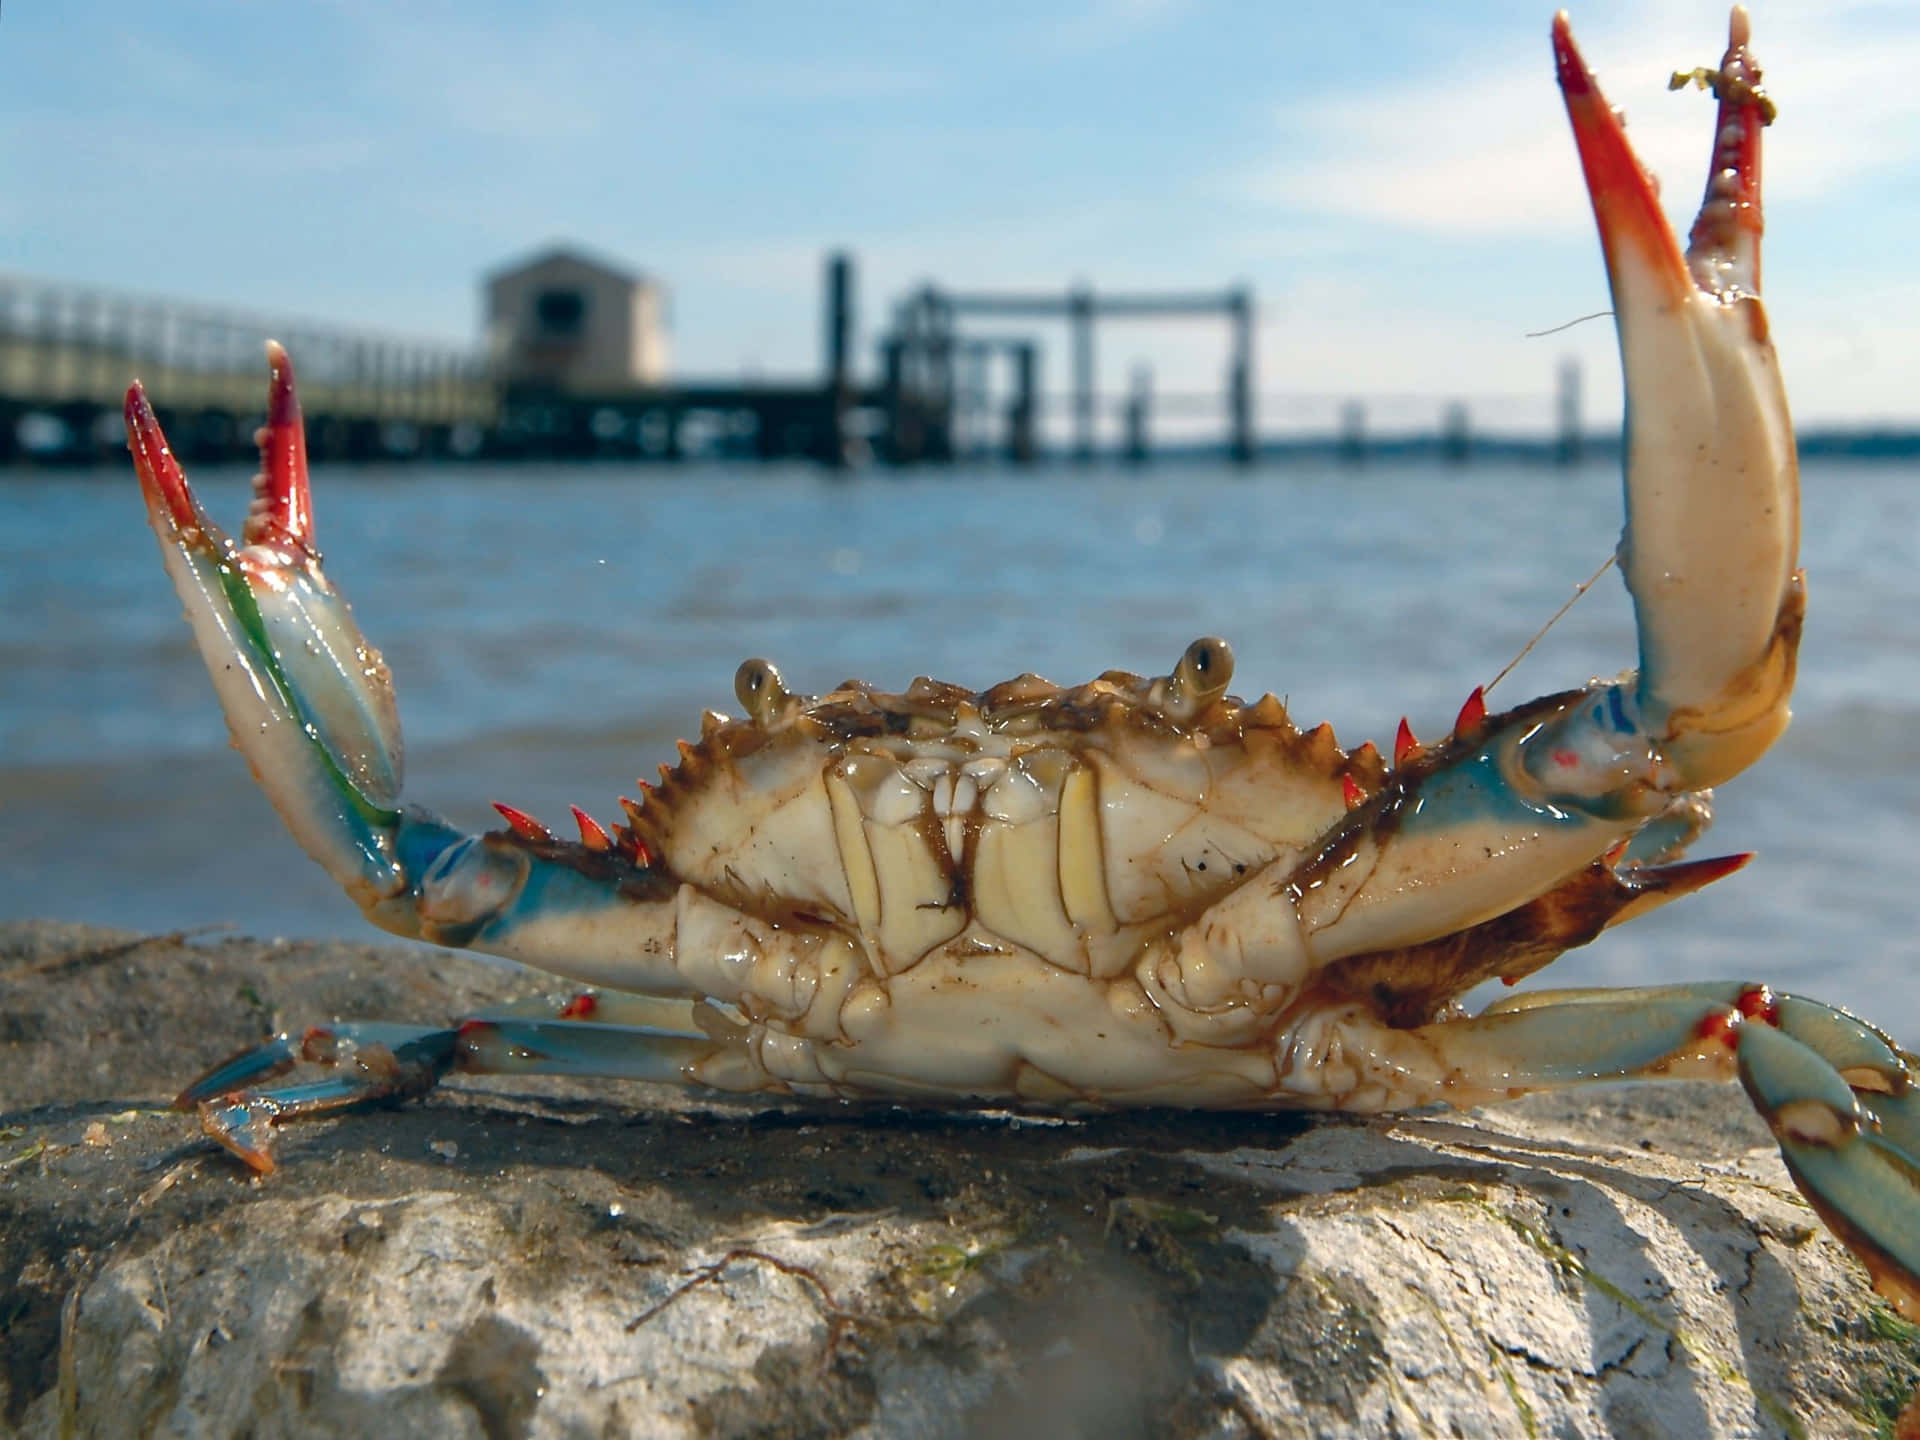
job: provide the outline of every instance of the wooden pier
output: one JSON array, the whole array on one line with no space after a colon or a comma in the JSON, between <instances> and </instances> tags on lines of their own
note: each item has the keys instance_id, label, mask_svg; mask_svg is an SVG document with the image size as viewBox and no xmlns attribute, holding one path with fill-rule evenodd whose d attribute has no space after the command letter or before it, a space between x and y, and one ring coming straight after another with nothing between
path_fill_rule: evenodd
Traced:
<instances>
[{"instance_id":1,"label":"wooden pier","mask_svg":"<svg viewBox=\"0 0 1920 1440\"><path fill-rule=\"evenodd\" d=\"M879 377L863 384L853 364L854 271L851 256L835 252L824 266L823 369L815 379L612 383L504 364L498 349L419 341L289 318L0 275L0 464L73 465L110 461L124 448L121 412L125 386L139 377L182 457L197 462L247 460L265 403L264 339L285 342L298 370L311 456L322 461L433 459L678 459L697 453L844 466L870 458L904 466L981 453L983 433L1000 432L990 448L1016 464L1040 457L1042 349L1032 333L963 331L961 319L1067 321L1071 332L1073 454L1091 457L1102 400L1095 391L1094 325L1099 318L1225 316L1232 328L1224 397L1228 453L1244 463L1255 454L1252 387L1252 295L1247 290L1120 296L1080 287L1055 294L974 293L924 286L894 309L895 327L879 339ZM1110 408L1123 417L1129 456L1145 458L1152 394L1150 380L1141 379ZM1002 411L988 415L988 368L1004 358L1010 367ZM549 307L551 321L577 324L580 301ZM576 262L548 256L535 265Z\"/></svg>"},{"instance_id":2,"label":"wooden pier","mask_svg":"<svg viewBox=\"0 0 1920 1440\"><path fill-rule=\"evenodd\" d=\"M1254 374L1255 303L1252 291L1112 293L1081 285L1058 292L967 292L927 284L897 306L893 331L882 343L884 371L893 414L908 413L908 423L891 430L892 460L949 459L954 450L953 429L964 395L985 391L979 383L964 384L960 375L994 346L1005 350L1016 363L1006 449L1011 456L1031 458L1036 450L1032 429L1040 404L1037 388L1038 345L1029 335L984 341L961 330L962 319L1062 321L1068 325L1072 363L1070 406L1074 457L1085 462L1096 454L1098 412L1096 322L1100 320L1150 320L1225 319L1229 326L1229 349L1223 388L1227 454L1237 463L1250 464L1257 456ZM1143 459L1153 399L1151 377L1137 374L1119 410L1124 417L1128 458Z\"/></svg>"},{"instance_id":3,"label":"wooden pier","mask_svg":"<svg viewBox=\"0 0 1920 1440\"><path fill-rule=\"evenodd\" d=\"M295 354L313 451L328 458L374 458L391 452L453 452L463 431L480 435L497 422L500 400L481 357L472 351L261 315L0 276L0 463L37 460L49 463L92 463L125 449L120 417L126 385L136 376L144 382L178 450L189 459L225 459L249 453L265 402L264 340L278 337Z\"/></svg>"}]
</instances>

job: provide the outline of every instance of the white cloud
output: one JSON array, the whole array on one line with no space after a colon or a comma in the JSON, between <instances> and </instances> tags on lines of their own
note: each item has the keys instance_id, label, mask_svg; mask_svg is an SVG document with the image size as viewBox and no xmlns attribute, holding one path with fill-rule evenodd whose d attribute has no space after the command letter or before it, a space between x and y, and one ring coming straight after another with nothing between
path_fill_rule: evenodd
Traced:
<instances>
[{"instance_id":1,"label":"white cloud","mask_svg":"<svg viewBox=\"0 0 1920 1440\"><path fill-rule=\"evenodd\" d=\"M1352 93L1282 104L1275 113L1278 148L1269 162L1238 178L1245 197L1269 208L1461 237L1570 233L1589 224L1585 194L1552 84L1544 34L1536 45L1479 51L1466 61L1440 59L1441 77L1416 87L1367 86L1361 75ZM1777 202L1817 198L1857 179L1911 165L1920 149L1920 92L1910 80L1920 65L1920 31L1873 24L1840 10L1785 11L1756 20L1756 48L1785 119L1769 137L1768 193ZM1710 102L1703 96L1667 94L1665 78L1689 56L1705 62L1717 57L1715 22L1666 10L1619 18L1580 36L1611 100L1628 114L1630 137L1650 169L1667 180L1670 210L1692 207L1711 134Z\"/></svg>"}]
</instances>

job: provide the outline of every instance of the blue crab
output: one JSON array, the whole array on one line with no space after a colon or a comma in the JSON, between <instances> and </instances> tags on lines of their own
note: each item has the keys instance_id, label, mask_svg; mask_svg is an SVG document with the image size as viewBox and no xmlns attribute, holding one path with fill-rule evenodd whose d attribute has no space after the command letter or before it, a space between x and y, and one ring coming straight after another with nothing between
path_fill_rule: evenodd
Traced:
<instances>
[{"instance_id":1,"label":"blue crab","mask_svg":"<svg viewBox=\"0 0 1920 1440\"><path fill-rule=\"evenodd\" d=\"M750 659L735 676L741 719L715 714L611 828L576 809L577 840L502 805L505 828L472 836L401 800L402 740L388 671L320 570L294 370L275 344L255 499L236 545L201 511L138 383L127 394L126 423L150 518L240 750L297 840L385 930L512 958L591 986L563 1006L519 1007L444 1027L352 1022L275 1038L216 1067L181 1095L211 1136L265 1172L277 1123L430 1087L450 1070L618 1075L746 1091L958 1105L1292 1107L1381 1112L1630 1077L1739 1079L1776 1135L1797 1185L1898 1306L1920 1320L1920 1118L1913 1056L1847 1013L1752 982L1520 993L1468 1016L1455 998L1490 976L1516 980L1615 924L1736 870L1748 858L1678 859L1707 823L1707 791L1755 762L1786 726L1803 610L1795 440L1760 294L1760 135L1773 115L1737 8L1724 60L1698 76L1719 99L1707 192L1685 252L1560 15L1552 28L1557 68L1606 257L1628 396L1623 574L1638 616L1639 670L1492 714L1476 690L1445 740L1422 746L1402 723L1391 759L1294 725L1276 698L1235 699L1227 644L1202 638L1158 679L1111 671L1071 689L1026 674L979 693L922 678L897 695L852 682L817 698L790 693L771 664ZM269 1084L304 1061L331 1068L310 1083Z\"/></svg>"}]
</instances>

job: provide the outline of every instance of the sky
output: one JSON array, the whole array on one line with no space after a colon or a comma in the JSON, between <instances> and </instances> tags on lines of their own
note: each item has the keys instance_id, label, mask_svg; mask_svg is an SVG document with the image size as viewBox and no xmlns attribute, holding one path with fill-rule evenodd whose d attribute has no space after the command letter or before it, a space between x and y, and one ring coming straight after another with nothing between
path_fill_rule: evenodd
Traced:
<instances>
[{"instance_id":1,"label":"sky","mask_svg":"<svg viewBox=\"0 0 1920 1440\"><path fill-rule=\"evenodd\" d=\"M659 278L670 291L675 372L705 378L814 374L821 367L821 257L841 245L857 256L863 366L897 296L926 278L954 287L1214 288L1244 282L1256 291L1262 428L1324 427L1345 397L1364 399L1374 428L1426 425L1455 397L1491 428L1546 430L1561 358L1582 360L1589 425L1617 423L1620 386L1608 322L1527 338L1607 307L1604 277L1548 55L1549 5L1085 0L1077 4L974 3L457 4L330 0L294 5L0 0L0 272L236 306L427 339L476 339L481 274L553 242L571 242ZM1920 5L1754 4L1754 46L1782 115L1767 139L1767 297L1797 418L1804 424L1919 420L1920 280L1905 260L1920 240ZM1725 39L1725 5L1668 0L1573 11L1576 33L1682 224L1697 201L1712 131L1711 102L1665 88L1671 70L1716 62ZM1218 391L1228 355L1223 323L1103 326L1100 384L1115 392L1144 363L1160 393ZM1040 328L1046 388L1066 386L1065 336Z\"/></svg>"}]
</instances>

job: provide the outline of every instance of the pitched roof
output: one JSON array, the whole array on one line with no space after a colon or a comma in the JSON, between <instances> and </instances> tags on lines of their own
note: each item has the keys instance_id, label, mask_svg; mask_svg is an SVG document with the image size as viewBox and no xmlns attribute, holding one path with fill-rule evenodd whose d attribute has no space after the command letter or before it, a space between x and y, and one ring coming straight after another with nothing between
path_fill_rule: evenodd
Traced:
<instances>
[{"instance_id":1,"label":"pitched roof","mask_svg":"<svg viewBox=\"0 0 1920 1440\"><path fill-rule=\"evenodd\" d=\"M571 243L554 243L488 270L483 277L484 283L490 286L506 278L560 261L565 261L609 275L627 284L638 285L649 283L649 278L643 273L619 262L609 260Z\"/></svg>"}]
</instances>

